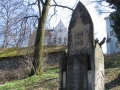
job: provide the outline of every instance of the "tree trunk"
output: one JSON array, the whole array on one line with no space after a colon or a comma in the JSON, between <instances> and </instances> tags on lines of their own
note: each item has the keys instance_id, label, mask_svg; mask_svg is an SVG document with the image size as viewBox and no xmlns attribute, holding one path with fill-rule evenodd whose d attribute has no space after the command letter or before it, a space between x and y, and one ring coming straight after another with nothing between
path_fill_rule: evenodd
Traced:
<instances>
[{"instance_id":1,"label":"tree trunk","mask_svg":"<svg viewBox=\"0 0 120 90\"><path fill-rule=\"evenodd\" d=\"M46 0L42 11L42 15L39 19L38 22L38 27L36 33L35 45L34 52L34 61L33 62L35 73L39 75L42 74L42 65L43 53L43 49L44 35L46 21L48 13L50 2L52 0Z\"/></svg>"}]
</instances>

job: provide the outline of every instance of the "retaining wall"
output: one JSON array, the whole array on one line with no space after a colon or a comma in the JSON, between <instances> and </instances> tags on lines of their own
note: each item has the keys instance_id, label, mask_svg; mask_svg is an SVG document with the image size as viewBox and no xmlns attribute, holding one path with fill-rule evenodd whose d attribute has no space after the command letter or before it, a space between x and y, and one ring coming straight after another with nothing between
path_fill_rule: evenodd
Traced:
<instances>
[{"instance_id":1,"label":"retaining wall","mask_svg":"<svg viewBox=\"0 0 120 90\"><path fill-rule=\"evenodd\" d=\"M2 58L0 60L0 83L3 83L7 81L22 79L30 76L31 75L31 71L33 67L32 63L33 57L31 56L18 56L20 57L16 57ZM58 63L60 59L60 57L62 53L63 52L58 52L60 53L51 53L44 56L43 62L43 66L46 67L50 65L53 65Z\"/></svg>"}]
</instances>

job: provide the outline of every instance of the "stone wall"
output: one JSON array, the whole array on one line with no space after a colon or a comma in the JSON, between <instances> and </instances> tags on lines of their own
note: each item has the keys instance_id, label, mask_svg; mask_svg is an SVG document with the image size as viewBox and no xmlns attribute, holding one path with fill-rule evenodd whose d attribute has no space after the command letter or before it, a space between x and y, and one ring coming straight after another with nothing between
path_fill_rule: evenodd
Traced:
<instances>
[{"instance_id":1,"label":"stone wall","mask_svg":"<svg viewBox=\"0 0 120 90\"><path fill-rule=\"evenodd\" d=\"M7 81L22 79L30 76L31 74L31 69L33 68L32 61L33 60L32 56L21 56L19 57L14 57L4 58L0 58L0 83L3 83ZM62 52L58 52L60 53L53 53L47 54L44 56L43 63L43 67L45 68L49 66L54 66L52 65L58 64L59 61L61 56ZM116 54L104 55L105 59L105 61L108 60L108 61L111 60L119 60L120 58L120 53L114 53Z\"/></svg>"},{"instance_id":2,"label":"stone wall","mask_svg":"<svg viewBox=\"0 0 120 90\"><path fill-rule=\"evenodd\" d=\"M62 52L58 53L53 53L45 55L43 60L43 64L44 68L48 66L52 66L59 63L59 62Z\"/></svg>"},{"instance_id":3,"label":"stone wall","mask_svg":"<svg viewBox=\"0 0 120 90\"><path fill-rule=\"evenodd\" d=\"M0 61L0 83L3 83L7 81L22 79L30 76L31 75L31 71L33 67L32 62L33 59L32 56L19 56L21 57L17 57L1 58ZM43 60L43 66L47 66L57 64L59 62L60 58L62 52L58 53L53 53L45 55L44 59Z\"/></svg>"}]
</instances>

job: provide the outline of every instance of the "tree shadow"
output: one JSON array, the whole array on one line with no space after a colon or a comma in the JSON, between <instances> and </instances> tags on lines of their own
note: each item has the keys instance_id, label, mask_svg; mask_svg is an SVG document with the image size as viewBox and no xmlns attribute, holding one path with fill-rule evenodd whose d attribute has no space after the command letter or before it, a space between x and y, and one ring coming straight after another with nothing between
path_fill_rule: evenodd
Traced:
<instances>
[{"instance_id":1,"label":"tree shadow","mask_svg":"<svg viewBox=\"0 0 120 90\"><path fill-rule=\"evenodd\" d=\"M105 86L106 90L109 90L115 87L120 86L120 74L119 76L110 82L106 83Z\"/></svg>"}]
</instances>

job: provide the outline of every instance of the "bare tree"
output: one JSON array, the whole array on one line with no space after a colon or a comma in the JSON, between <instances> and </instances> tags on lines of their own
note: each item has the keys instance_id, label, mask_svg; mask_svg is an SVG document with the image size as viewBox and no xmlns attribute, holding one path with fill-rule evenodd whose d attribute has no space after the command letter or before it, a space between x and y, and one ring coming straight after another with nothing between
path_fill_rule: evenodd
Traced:
<instances>
[{"instance_id":1,"label":"bare tree","mask_svg":"<svg viewBox=\"0 0 120 90\"><path fill-rule=\"evenodd\" d=\"M94 4L95 7L99 15L102 14L108 14L112 12L113 10L112 11L112 6L110 6L108 2L110 0L87 0L88 2L87 1L86 5L93 4Z\"/></svg>"},{"instance_id":2,"label":"bare tree","mask_svg":"<svg viewBox=\"0 0 120 90\"><path fill-rule=\"evenodd\" d=\"M8 1L10 0L3 0L5 1L0 1L0 15L1 23L0 21L1 25L0 23L0 29L1 33L0 33L3 37L2 36L3 40L3 44L2 47L5 48L9 46L12 41L9 39L11 39L11 35L12 37L13 35L12 31L15 30L15 26L13 24L16 20L17 18L15 14L17 9L19 9L19 7L21 4L22 3L13 2L15 3ZM19 13L22 14L22 12Z\"/></svg>"},{"instance_id":3,"label":"bare tree","mask_svg":"<svg viewBox=\"0 0 120 90\"><path fill-rule=\"evenodd\" d=\"M34 53L34 62L33 63L35 67L35 71L37 74L41 74L42 72L42 66L43 52L43 47L44 33L46 21L48 14L49 7L54 7L54 13L51 17L50 20L52 17L52 16L56 14L56 6L59 7L65 8L69 9L73 11L73 9L69 7L58 4L57 4L55 0L53 0L54 4L51 5L50 2L52 0L44 0L46 1L40 0L36 0L36 2L31 4L32 6L34 3L34 6L37 2L39 14L38 17L38 26L36 34L35 44Z\"/></svg>"},{"instance_id":4,"label":"bare tree","mask_svg":"<svg viewBox=\"0 0 120 90\"><path fill-rule=\"evenodd\" d=\"M25 17L29 14L30 10L29 8L24 5L24 3L25 5L24 0L5 0L3 1L1 0L0 3L0 30L2 48L11 47L21 47L21 45L23 45L26 40L27 42L28 37L27 39L28 36L27 33L28 35L31 31L31 27L32 29L31 23L34 23L32 22L33 17L32 17L28 19ZM34 20L35 22L35 19Z\"/></svg>"},{"instance_id":5,"label":"bare tree","mask_svg":"<svg viewBox=\"0 0 120 90\"><path fill-rule=\"evenodd\" d=\"M3 0L5 1L0 1L0 18L2 21L0 23L0 33L4 39L3 42L3 47L15 46L19 47L23 45L25 40L27 40L31 34L32 31L36 29L34 28L37 27L36 33L36 37L34 47L34 58L33 62L36 74L41 74L42 72L42 66L43 52L43 48L44 32L49 9L50 7L54 7L54 12L50 19L51 21L52 17L56 14L56 7L66 8L72 11L74 10L74 9L58 3L54 0L52 4L51 3L50 4L51 0L34 0L36 1L30 0ZM38 9L38 12L35 11L34 7ZM27 37L26 35L27 33Z\"/></svg>"}]
</instances>

